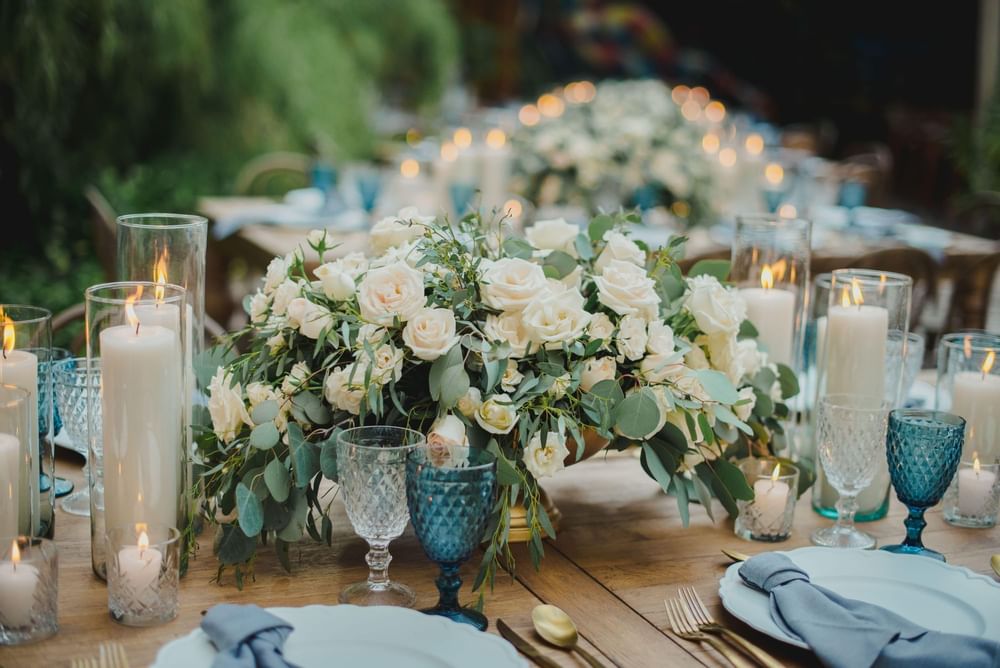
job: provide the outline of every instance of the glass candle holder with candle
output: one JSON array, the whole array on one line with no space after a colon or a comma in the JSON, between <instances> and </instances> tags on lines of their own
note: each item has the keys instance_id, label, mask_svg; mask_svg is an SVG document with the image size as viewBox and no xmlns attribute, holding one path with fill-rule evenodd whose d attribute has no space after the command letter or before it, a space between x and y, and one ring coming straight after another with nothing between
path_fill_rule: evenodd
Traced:
<instances>
[{"instance_id":1,"label":"glass candle holder with candle","mask_svg":"<svg viewBox=\"0 0 1000 668\"><path fill-rule=\"evenodd\" d=\"M190 511L188 488L188 434L185 405L188 396L186 353L187 312L185 290L177 285L148 282L122 282L97 285L86 290L87 356L89 365L100 364L102 392L92 394L88 400L102 403L86 412L92 422L99 415L101 424L88 427L92 460L102 464L94 467L91 508L92 558L95 574L105 577L104 528L130 526L140 522L186 529Z\"/></svg>"},{"instance_id":2,"label":"glass candle holder with candle","mask_svg":"<svg viewBox=\"0 0 1000 668\"><path fill-rule=\"evenodd\" d=\"M107 571L109 612L113 620L127 626L150 626L165 623L176 617L178 610L179 571L181 551L181 535L177 528L137 523L127 527L115 527L106 532Z\"/></svg>"},{"instance_id":3,"label":"glass candle holder with candle","mask_svg":"<svg viewBox=\"0 0 1000 668\"><path fill-rule=\"evenodd\" d=\"M966 420L965 440L959 469L945 496L944 517L952 524L974 528L995 526L997 519L997 465L1000 461L1000 367L996 356L1000 353L1000 335L975 329L945 334L938 347L938 368L936 394L936 408L961 416Z\"/></svg>"},{"instance_id":4,"label":"glass candle holder with candle","mask_svg":"<svg viewBox=\"0 0 1000 668\"><path fill-rule=\"evenodd\" d=\"M54 505L55 501L53 427L53 397L52 374L43 372L52 359L51 330L51 312L39 307L0 303L0 338L2 345L0 352L0 384L20 387L28 392L28 431L21 443L25 456L21 459L20 484L18 492L18 534L51 537L54 530Z\"/></svg>"},{"instance_id":5,"label":"glass candle holder with candle","mask_svg":"<svg viewBox=\"0 0 1000 668\"><path fill-rule=\"evenodd\" d=\"M738 500L737 505L739 513L735 521L735 534L743 539L770 542L784 541L790 536L798 493L799 468L772 458L748 458L740 461L739 466L749 484L754 488L755 498L751 501Z\"/></svg>"},{"instance_id":6,"label":"glass candle holder with candle","mask_svg":"<svg viewBox=\"0 0 1000 668\"><path fill-rule=\"evenodd\" d=\"M54 635L58 630L58 573L57 552L55 544L48 539L19 536L0 535L0 645L15 645L39 640Z\"/></svg>"},{"instance_id":7,"label":"glass candle holder with candle","mask_svg":"<svg viewBox=\"0 0 1000 668\"><path fill-rule=\"evenodd\" d=\"M29 518L30 504L22 504L22 490L30 487L32 482L29 446L33 430L30 415L31 398L28 390L11 385L0 385L0 536L14 536L22 534L22 529L30 527Z\"/></svg>"}]
</instances>

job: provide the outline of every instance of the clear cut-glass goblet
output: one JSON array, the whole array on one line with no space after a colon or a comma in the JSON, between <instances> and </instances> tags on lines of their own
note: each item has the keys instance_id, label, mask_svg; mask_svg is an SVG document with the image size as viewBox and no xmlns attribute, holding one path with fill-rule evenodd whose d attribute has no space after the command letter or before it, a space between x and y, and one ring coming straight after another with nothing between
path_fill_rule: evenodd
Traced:
<instances>
[{"instance_id":1,"label":"clear cut-glass goblet","mask_svg":"<svg viewBox=\"0 0 1000 668\"><path fill-rule=\"evenodd\" d=\"M814 544L827 547L873 549L877 542L872 536L855 528L854 518L858 508L857 497L873 480L884 452L888 405L867 395L855 394L830 394L819 399L817 449L827 479L840 495L836 504L838 515L835 525L815 531L810 538Z\"/></svg>"},{"instance_id":2,"label":"clear cut-glass goblet","mask_svg":"<svg viewBox=\"0 0 1000 668\"><path fill-rule=\"evenodd\" d=\"M409 455L406 480L407 498L414 530L427 556L441 568L436 582L440 597L437 605L421 611L427 614L443 616L458 622L469 624L484 632L488 623L484 614L459 606L458 595L462 580L458 573L459 569L482 541L485 529L496 500L497 481L495 456L487 451L461 446L429 446L418 448Z\"/></svg>"},{"instance_id":3,"label":"clear cut-glass goblet","mask_svg":"<svg viewBox=\"0 0 1000 668\"><path fill-rule=\"evenodd\" d=\"M368 543L370 549L365 558L371 571L367 580L350 585L341 592L339 599L341 603L366 606L377 605L412 606L416 596L410 587L389 580L388 569L391 558L388 549L389 543L403 533L409 519L405 489L407 456L426 441L421 433L404 428L385 426L364 426L346 430L339 434L336 445L339 483L348 517L356 533Z\"/></svg>"},{"instance_id":4,"label":"clear cut-glass goblet","mask_svg":"<svg viewBox=\"0 0 1000 668\"><path fill-rule=\"evenodd\" d=\"M100 387L100 360L89 361L84 357L67 359L54 368L53 382L57 407L62 420L62 425L69 439L72 449L85 458L84 473L85 483L80 490L62 499L61 506L66 513L82 516L90 516L90 469L94 466L100 466L100 462L91 462L88 453L89 448L87 412L88 408L100 413L100 400L88 401L89 396L99 397ZM96 415L90 424L100 427L100 415ZM101 443L98 437L94 442Z\"/></svg>"}]
</instances>

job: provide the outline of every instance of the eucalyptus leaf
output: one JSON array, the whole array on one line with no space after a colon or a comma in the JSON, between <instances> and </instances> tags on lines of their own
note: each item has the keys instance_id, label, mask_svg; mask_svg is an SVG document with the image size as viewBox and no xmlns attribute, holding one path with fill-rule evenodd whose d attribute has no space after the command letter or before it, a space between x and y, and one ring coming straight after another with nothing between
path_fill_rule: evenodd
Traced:
<instances>
[{"instance_id":1,"label":"eucalyptus leaf","mask_svg":"<svg viewBox=\"0 0 1000 668\"><path fill-rule=\"evenodd\" d=\"M296 542L302 537L306 524L306 518L308 514L308 503L306 495L304 491L299 489L294 489L290 497L290 501L286 502L286 506L291 508L291 518L287 526L281 531L277 535L279 539L289 542Z\"/></svg>"},{"instance_id":2,"label":"eucalyptus leaf","mask_svg":"<svg viewBox=\"0 0 1000 668\"><path fill-rule=\"evenodd\" d=\"M272 421L256 425L251 432L250 437L250 444L254 447L262 450L266 450L274 447L280 441L280 435L276 426Z\"/></svg>"},{"instance_id":3,"label":"eucalyptus leaf","mask_svg":"<svg viewBox=\"0 0 1000 668\"><path fill-rule=\"evenodd\" d=\"M725 406L721 405L714 406L715 417L721 421L738 429L749 436L753 436L753 430L743 421L738 418L732 410Z\"/></svg>"},{"instance_id":4,"label":"eucalyptus leaf","mask_svg":"<svg viewBox=\"0 0 1000 668\"><path fill-rule=\"evenodd\" d=\"M331 481L337 482L338 478L338 469L336 443L335 439L327 439L322 445L320 451L320 469L324 477Z\"/></svg>"},{"instance_id":5,"label":"eucalyptus leaf","mask_svg":"<svg viewBox=\"0 0 1000 668\"><path fill-rule=\"evenodd\" d=\"M655 431L660 423L660 409L657 401L651 390L645 388L624 398L615 408L613 414L616 430L626 437L636 439L643 439L648 435Z\"/></svg>"},{"instance_id":6,"label":"eucalyptus leaf","mask_svg":"<svg viewBox=\"0 0 1000 668\"><path fill-rule=\"evenodd\" d=\"M295 473L295 483L298 488L304 488L319 469L319 456L314 446L307 441L299 425L290 422L288 426L289 444L291 455L292 467Z\"/></svg>"},{"instance_id":7,"label":"eucalyptus leaf","mask_svg":"<svg viewBox=\"0 0 1000 668\"><path fill-rule=\"evenodd\" d=\"M729 276L731 265L730 260L718 259L704 259L696 262L688 272L688 277L693 277L701 275L707 275L712 276L721 282L725 282Z\"/></svg>"},{"instance_id":8,"label":"eucalyptus leaf","mask_svg":"<svg viewBox=\"0 0 1000 668\"><path fill-rule=\"evenodd\" d=\"M216 540L215 552L222 565L233 565L246 563L254 554L257 543L256 538L247 536L242 530L238 524L224 524L219 527L219 534Z\"/></svg>"},{"instance_id":9,"label":"eucalyptus leaf","mask_svg":"<svg viewBox=\"0 0 1000 668\"><path fill-rule=\"evenodd\" d=\"M800 389L798 381L794 372L791 368L786 365L778 363L778 379L781 389L781 394L783 399L788 399L794 397L799 393Z\"/></svg>"},{"instance_id":10,"label":"eucalyptus leaf","mask_svg":"<svg viewBox=\"0 0 1000 668\"><path fill-rule=\"evenodd\" d=\"M241 481L236 488L236 497L238 513L238 520L241 530L249 537L258 536L263 526L263 508L260 499L245 485Z\"/></svg>"},{"instance_id":11,"label":"eucalyptus leaf","mask_svg":"<svg viewBox=\"0 0 1000 668\"><path fill-rule=\"evenodd\" d=\"M603 241L604 234L614 228L614 221L612 217L606 214L601 214L592 219L588 227L588 235L593 242Z\"/></svg>"},{"instance_id":12,"label":"eucalyptus leaf","mask_svg":"<svg viewBox=\"0 0 1000 668\"><path fill-rule=\"evenodd\" d=\"M683 527L687 528L690 522L689 509L689 501L688 492L685 480L682 475L676 474L672 478L672 489L674 493Z\"/></svg>"},{"instance_id":13,"label":"eucalyptus leaf","mask_svg":"<svg viewBox=\"0 0 1000 668\"><path fill-rule=\"evenodd\" d=\"M742 339L749 338L756 338L759 334L759 332L753 323L748 319L742 322L737 336Z\"/></svg>"},{"instance_id":14,"label":"eucalyptus leaf","mask_svg":"<svg viewBox=\"0 0 1000 668\"><path fill-rule=\"evenodd\" d=\"M515 258L526 259L530 259L535 249L529 242L522 238L518 237L510 237L503 242L503 249L507 256Z\"/></svg>"},{"instance_id":15,"label":"eucalyptus leaf","mask_svg":"<svg viewBox=\"0 0 1000 668\"><path fill-rule=\"evenodd\" d=\"M465 396L470 387L470 380L467 373L462 365L458 364L447 368L441 378L440 404L442 408L450 408L456 405L461 398Z\"/></svg>"},{"instance_id":16,"label":"eucalyptus leaf","mask_svg":"<svg viewBox=\"0 0 1000 668\"><path fill-rule=\"evenodd\" d=\"M700 503L705 509L710 519L714 522L715 518L713 512L712 494L710 489L698 475L693 475L691 479L698 498Z\"/></svg>"},{"instance_id":17,"label":"eucalyptus leaf","mask_svg":"<svg viewBox=\"0 0 1000 668\"><path fill-rule=\"evenodd\" d=\"M226 366L236 359L237 355L228 345L220 344L203 351L194 357L193 365L198 383L200 387L207 387L219 368Z\"/></svg>"},{"instance_id":18,"label":"eucalyptus leaf","mask_svg":"<svg viewBox=\"0 0 1000 668\"><path fill-rule=\"evenodd\" d=\"M581 233L576 238L574 243L578 256L583 260L588 260L592 259L594 254L593 247L588 236Z\"/></svg>"},{"instance_id":19,"label":"eucalyptus leaf","mask_svg":"<svg viewBox=\"0 0 1000 668\"><path fill-rule=\"evenodd\" d=\"M664 492L668 492L672 478L671 474L667 471L653 447L648 443L643 443L641 452L644 465L652 476L660 485Z\"/></svg>"},{"instance_id":20,"label":"eucalyptus leaf","mask_svg":"<svg viewBox=\"0 0 1000 668\"><path fill-rule=\"evenodd\" d=\"M624 399L624 394L617 380L611 379L598 381L587 393L609 403L612 408Z\"/></svg>"},{"instance_id":21,"label":"eucalyptus leaf","mask_svg":"<svg viewBox=\"0 0 1000 668\"><path fill-rule=\"evenodd\" d=\"M280 459L274 458L266 467L264 473L264 480L272 498L279 502L284 502L288 497L291 485L290 475L287 467Z\"/></svg>"},{"instance_id":22,"label":"eucalyptus leaf","mask_svg":"<svg viewBox=\"0 0 1000 668\"><path fill-rule=\"evenodd\" d=\"M268 498L263 501L264 516L264 531L280 532L286 527L291 519L291 511L284 503L276 501L272 498Z\"/></svg>"},{"instance_id":23,"label":"eucalyptus leaf","mask_svg":"<svg viewBox=\"0 0 1000 668\"><path fill-rule=\"evenodd\" d=\"M570 275L578 267L577 260L567 253L563 251L553 250L544 259L542 265L544 273L548 277L558 279L562 279Z\"/></svg>"},{"instance_id":24,"label":"eucalyptus leaf","mask_svg":"<svg viewBox=\"0 0 1000 668\"><path fill-rule=\"evenodd\" d=\"M256 426L264 423L273 421L279 415L279 403L275 400L266 400L257 405L251 412L251 417Z\"/></svg>"},{"instance_id":25,"label":"eucalyptus leaf","mask_svg":"<svg viewBox=\"0 0 1000 668\"><path fill-rule=\"evenodd\" d=\"M694 372L695 376L709 396L715 401L724 404L730 405L736 403L739 399L738 392L733 384L726 375L718 371L709 369L701 369Z\"/></svg>"}]
</instances>

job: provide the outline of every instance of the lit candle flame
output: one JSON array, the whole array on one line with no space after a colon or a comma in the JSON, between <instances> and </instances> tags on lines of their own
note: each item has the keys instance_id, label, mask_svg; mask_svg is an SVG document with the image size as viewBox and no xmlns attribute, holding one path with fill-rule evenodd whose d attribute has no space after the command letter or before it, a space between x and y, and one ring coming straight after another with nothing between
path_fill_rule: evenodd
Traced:
<instances>
[{"instance_id":1,"label":"lit candle flame","mask_svg":"<svg viewBox=\"0 0 1000 668\"><path fill-rule=\"evenodd\" d=\"M760 278L762 288L767 289L772 289L774 284L774 277L770 266L766 264L762 267L761 276L761 280Z\"/></svg>"},{"instance_id":2,"label":"lit candle flame","mask_svg":"<svg viewBox=\"0 0 1000 668\"><path fill-rule=\"evenodd\" d=\"M772 483L777 482L780 475L780 463L776 463L775 467L772 473L771 478Z\"/></svg>"},{"instance_id":3,"label":"lit candle flame","mask_svg":"<svg viewBox=\"0 0 1000 668\"><path fill-rule=\"evenodd\" d=\"M470 146L472 142L472 135L470 129L463 127L454 130L453 139L454 144L460 148L466 148Z\"/></svg>"},{"instance_id":4,"label":"lit candle flame","mask_svg":"<svg viewBox=\"0 0 1000 668\"><path fill-rule=\"evenodd\" d=\"M16 539L12 541L11 556L11 560L15 571L21 559L20 551Z\"/></svg>"},{"instance_id":5,"label":"lit candle flame","mask_svg":"<svg viewBox=\"0 0 1000 668\"><path fill-rule=\"evenodd\" d=\"M537 107L533 104L525 104L520 110L518 116L520 122L526 126L533 126L539 123L541 116Z\"/></svg>"},{"instance_id":6,"label":"lit candle flame","mask_svg":"<svg viewBox=\"0 0 1000 668\"><path fill-rule=\"evenodd\" d=\"M558 117L563 114L565 107L564 102L558 97L550 93L546 93L539 97L537 101L537 107L541 115L552 118Z\"/></svg>"},{"instance_id":7,"label":"lit candle flame","mask_svg":"<svg viewBox=\"0 0 1000 668\"><path fill-rule=\"evenodd\" d=\"M996 355L994 351L990 350L987 354L981 367L982 372L984 376L989 373L993 366L995 362Z\"/></svg>"},{"instance_id":8,"label":"lit candle flame","mask_svg":"<svg viewBox=\"0 0 1000 668\"><path fill-rule=\"evenodd\" d=\"M143 286L139 285L137 288L135 294L126 298L125 303L125 314L130 327L134 327L137 335L138 335L140 322L136 314L134 307L134 303L141 298L143 291Z\"/></svg>"},{"instance_id":9,"label":"lit candle flame","mask_svg":"<svg viewBox=\"0 0 1000 668\"><path fill-rule=\"evenodd\" d=\"M410 158L402 161L400 168L401 175L405 178L410 179L417 177L420 171L420 165L417 160Z\"/></svg>"},{"instance_id":10,"label":"lit candle flame","mask_svg":"<svg viewBox=\"0 0 1000 668\"><path fill-rule=\"evenodd\" d=\"M980 462L977 451L974 451L973 456L973 469L976 476L978 478L980 474L981 468Z\"/></svg>"},{"instance_id":11,"label":"lit candle flame","mask_svg":"<svg viewBox=\"0 0 1000 668\"><path fill-rule=\"evenodd\" d=\"M747 136L745 140L745 147L748 153L752 155L758 155L762 153L764 148L764 141L761 135L755 133Z\"/></svg>"},{"instance_id":12,"label":"lit candle flame","mask_svg":"<svg viewBox=\"0 0 1000 668\"><path fill-rule=\"evenodd\" d=\"M138 547L140 557L149 547L149 539L148 535L146 531L141 531L138 540Z\"/></svg>"},{"instance_id":13,"label":"lit candle flame","mask_svg":"<svg viewBox=\"0 0 1000 668\"><path fill-rule=\"evenodd\" d=\"M453 142L444 142L441 147L440 154L443 161L452 162L456 160L459 154L459 149Z\"/></svg>"},{"instance_id":14,"label":"lit candle flame","mask_svg":"<svg viewBox=\"0 0 1000 668\"><path fill-rule=\"evenodd\" d=\"M963 349L964 355L966 359L971 358L972 354L971 336L965 336L963 342Z\"/></svg>"},{"instance_id":15,"label":"lit candle flame","mask_svg":"<svg viewBox=\"0 0 1000 668\"><path fill-rule=\"evenodd\" d=\"M718 101L713 101L708 103L705 109L705 114L708 121L715 123L719 123L725 118L726 112L724 104Z\"/></svg>"},{"instance_id":16,"label":"lit candle flame","mask_svg":"<svg viewBox=\"0 0 1000 668\"><path fill-rule=\"evenodd\" d=\"M784 169L780 164L774 163L769 163L765 168L765 177L768 182L773 185L779 185L782 183L784 176Z\"/></svg>"},{"instance_id":17,"label":"lit candle flame","mask_svg":"<svg viewBox=\"0 0 1000 668\"><path fill-rule=\"evenodd\" d=\"M500 149L506 144L506 134L502 129L494 128L487 133L486 142L489 147L493 149Z\"/></svg>"},{"instance_id":18,"label":"lit candle flame","mask_svg":"<svg viewBox=\"0 0 1000 668\"><path fill-rule=\"evenodd\" d=\"M718 151L720 146L720 140L718 135L714 133L708 133L703 136L702 145L703 150L707 153L712 154Z\"/></svg>"},{"instance_id":19,"label":"lit candle flame","mask_svg":"<svg viewBox=\"0 0 1000 668\"><path fill-rule=\"evenodd\" d=\"M849 307L851 305L850 296L847 286L844 286L842 290L841 301L841 306L845 308Z\"/></svg>"},{"instance_id":20,"label":"lit candle flame","mask_svg":"<svg viewBox=\"0 0 1000 668\"><path fill-rule=\"evenodd\" d=\"M158 304L163 302L165 294L165 285L167 282L167 267L168 253L165 249L158 259L154 267L154 280L157 284L154 290L154 295Z\"/></svg>"},{"instance_id":21,"label":"lit candle flame","mask_svg":"<svg viewBox=\"0 0 1000 668\"><path fill-rule=\"evenodd\" d=\"M732 167L737 162L737 155L735 150L729 146L719 151L718 158L721 165L725 167Z\"/></svg>"},{"instance_id":22,"label":"lit candle flame","mask_svg":"<svg viewBox=\"0 0 1000 668\"><path fill-rule=\"evenodd\" d=\"M520 201L516 199L509 199L504 205L504 211L513 218L517 218L520 217L523 211L523 207Z\"/></svg>"},{"instance_id":23,"label":"lit candle flame","mask_svg":"<svg viewBox=\"0 0 1000 668\"><path fill-rule=\"evenodd\" d=\"M854 303L859 306L863 304L864 302L863 294L861 289L860 282L855 277L852 281L852 295Z\"/></svg>"},{"instance_id":24,"label":"lit candle flame","mask_svg":"<svg viewBox=\"0 0 1000 668\"><path fill-rule=\"evenodd\" d=\"M2 307L0 307L0 329L2 329L2 354L5 359L8 353L14 349L15 341L15 331L14 324L11 318L6 315Z\"/></svg>"}]
</instances>

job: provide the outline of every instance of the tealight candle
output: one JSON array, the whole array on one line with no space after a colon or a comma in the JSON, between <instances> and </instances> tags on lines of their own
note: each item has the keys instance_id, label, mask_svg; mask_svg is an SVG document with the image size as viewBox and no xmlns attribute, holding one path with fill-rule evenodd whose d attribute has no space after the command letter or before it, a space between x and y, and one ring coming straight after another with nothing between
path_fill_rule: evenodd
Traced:
<instances>
[{"instance_id":1,"label":"tealight candle","mask_svg":"<svg viewBox=\"0 0 1000 668\"><path fill-rule=\"evenodd\" d=\"M771 361L787 365L792 364L792 340L793 336L796 294L788 290L774 288L775 270L785 266L782 261L779 267L765 264L762 269L760 278L761 288L747 288L740 290L747 306L747 316L758 331L758 340L766 350Z\"/></svg>"},{"instance_id":2,"label":"tealight candle","mask_svg":"<svg viewBox=\"0 0 1000 668\"><path fill-rule=\"evenodd\" d=\"M149 538L146 530L140 530L136 546L123 546L118 553L118 564L121 576L125 579L132 591L139 597L153 583L159 578L162 561L162 553L156 548L150 546Z\"/></svg>"},{"instance_id":3,"label":"tealight candle","mask_svg":"<svg viewBox=\"0 0 1000 668\"><path fill-rule=\"evenodd\" d=\"M992 471L982 469L979 458L978 453L974 453L973 465L969 468L960 468L958 472L958 509L960 514L966 516L977 516L983 513L992 496L997 477Z\"/></svg>"},{"instance_id":4,"label":"tealight candle","mask_svg":"<svg viewBox=\"0 0 1000 668\"><path fill-rule=\"evenodd\" d=\"M783 466L775 459L750 457L739 462L739 468L754 491L754 499L750 501L737 500L738 513L734 526L734 533L743 539L773 542L785 540L790 536L797 493L799 472L797 468L787 464Z\"/></svg>"},{"instance_id":5,"label":"tealight candle","mask_svg":"<svg viewBox=\"0 0 1000 668\"><path fill-rule=\"evenodd\" d=\"M167 622L176 616L178 609L180 546L180 532L175 528L140 523L133 526L109 529L105 535L105 543L107 554L108 604L112 619L127 626L148 626Z\"/></svg>"},{"instance_id":6,"label":"tealight candle","mask_svg":"<svg viewBox=\"0 0 1000 668\"><path fill-rule=\"evenodd\" d=\"M16 540L12 543L11 560L0 563L0 624L6 627L24 627L30 623L34 606L34 598L39 579L38 569L29 564L22 564L20 550Z\"/></svg>"},{"instance_id":7,"label":"tealight candle","mask_svg":"<svg viewBox=\"0 0 1000 668\"><path fill-rule=\"evenodd\" d=\"M788 484L779 480L780 472L780 464L776 464L770 479L762 479L755 481L754 486L755 499L753 503L759 518L759 524L765 527L773 526L783 515L785 511L790 491Z\"/></svg>"}]
</instances>

